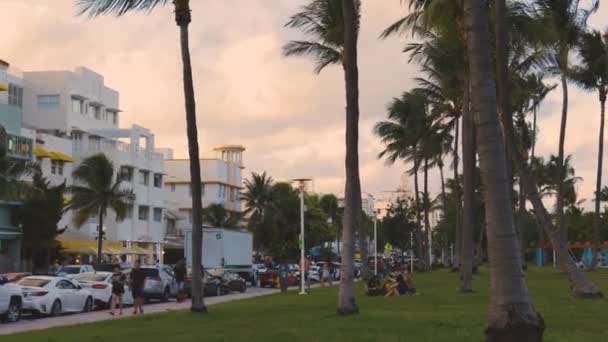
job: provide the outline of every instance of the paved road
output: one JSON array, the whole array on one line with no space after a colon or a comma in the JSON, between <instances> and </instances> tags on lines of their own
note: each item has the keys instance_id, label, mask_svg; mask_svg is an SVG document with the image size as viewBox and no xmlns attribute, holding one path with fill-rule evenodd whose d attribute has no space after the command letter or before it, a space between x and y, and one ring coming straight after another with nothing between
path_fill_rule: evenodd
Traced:
<instances>
[{"instance_id":1,"label":"paved road","mask_svg":"<svg viewBox=\"0 0 608 342\"><path fill-rule=\"evenodd\" d=\"M7 335L25 331L40 330L55 327L65 326L102 321L114 319L118 319L131 316L132 312L130 306L124 310L124 316L110 316L108 310L98 311L88 313L74 314L51 318L31 319L25 318L16 323L10 324L0 324L0 335ZM208 305L212 305L232 301L278 293L278 290L265 288L253 287L249 287L245 293L238 293L215 297L206 297L204 302ZM143 307L146 314L178 310L184 310L190 308L190 301L181 303L173 302L148 304Z\"/></svg>"}]
</instances>

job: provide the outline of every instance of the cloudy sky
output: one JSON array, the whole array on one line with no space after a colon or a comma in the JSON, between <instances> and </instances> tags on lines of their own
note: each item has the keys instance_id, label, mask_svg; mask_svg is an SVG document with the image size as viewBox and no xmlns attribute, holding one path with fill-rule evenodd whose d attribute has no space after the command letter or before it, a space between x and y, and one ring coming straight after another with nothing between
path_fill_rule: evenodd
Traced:
<instances>
[{"instance_id":1,"label":"cloudy sky","mask_svg":"<svg viewBox=\"0 0 608 342\"><path fill-rule=\"evenodd\" d=\"M344 181L344 97L343 75L340 67L327 68L320 76L312 72L312 63L304 58L283 58L280 47L291 39L301 38L298 33L282 28L289 15L295 13L306 0L193 0L193 21L190 27L191 50L194 73L200 145L204 157L215 144L243 144L247 149L245 156L247 171L268 171L275 179L284 180L300 177L314 178L317 191L342 193ZM61 69L70 70L78 66L86 66L105 76L106 84L120 92L122 113L121 125L126 126L135 123L151 128L157 136L157 146L174 148L176 157L187 157L178 34L170 6L157 9L149 15L132 14L122 18L107 17L92 19L75 16L74 0L0 0L0 20L3 30L0 46L0 58L25 71ZM373 124L384 117L386 105L390 99L413 86L412 78L418 73L416 67L407 64L407 57L401 53L406 38L395 38L380 42L377 38L382 29L406 13L399 0L365 0L363 4L361 36L359 45L361 98L360 146L362 191L378 194L397 187L406 165L386 166L375 157L382 147L372 133ZM573 89L570 100L571 107L567 135L567 153L573 153L578 175L585 178L579 189L581 199L592 195L599 118L596 94L584 94ZM556 89L543 105L539 118L540 138L538 148L539 154L557 153L561 92ZM590 22L597 28L608 16L608 7L604 7ZM432 173L431 187L435 192L439 188L437 175Z\"/></svg>"}]
</instances>

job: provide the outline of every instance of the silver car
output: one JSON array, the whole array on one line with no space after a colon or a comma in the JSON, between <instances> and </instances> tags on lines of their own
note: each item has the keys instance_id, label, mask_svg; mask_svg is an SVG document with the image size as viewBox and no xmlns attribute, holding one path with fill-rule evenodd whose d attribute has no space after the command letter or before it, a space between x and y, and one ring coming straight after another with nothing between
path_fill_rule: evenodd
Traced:
<instances>
[{"instance_id":1,"label":"silver car","mask_svg":"<svg viewBox=\"0 0 608 342\"><path fill-rule=\"evenodd\" d=\"M145 266L140 268L142 269L146 275L143 294L145 299L159 299L163 302L167 302L171 296L177 296L177 288L172 269L168 266Z\"/></svg>"}]
</instances>

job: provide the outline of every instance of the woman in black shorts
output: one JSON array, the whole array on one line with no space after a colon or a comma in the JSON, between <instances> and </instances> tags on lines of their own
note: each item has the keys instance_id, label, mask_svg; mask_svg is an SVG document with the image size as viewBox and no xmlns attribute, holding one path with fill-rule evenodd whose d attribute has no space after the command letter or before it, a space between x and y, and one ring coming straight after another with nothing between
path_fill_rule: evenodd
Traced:
<instances>
[{"instance_id":1,"label":"woman in black shorts","mask_svg":"<svg viewBox=\"0 0 608 342\"><path fill-rule=\"evenodd\" d=\"M112 281L112 291L111 306L110 315L114 316L114 309L119 305L119 315L123 315L123 301L124 287L126 278L124 274L120 270L118 267L116 267L113 274L111 279Z\"/></svg>"}]
</instances>

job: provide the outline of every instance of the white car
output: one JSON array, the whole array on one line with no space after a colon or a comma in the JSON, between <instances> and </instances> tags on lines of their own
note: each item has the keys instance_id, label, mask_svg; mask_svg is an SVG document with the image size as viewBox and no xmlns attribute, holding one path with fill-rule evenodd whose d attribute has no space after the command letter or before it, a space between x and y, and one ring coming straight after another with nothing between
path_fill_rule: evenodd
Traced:
<instances>
[{"instance_id":1,"label":"white car","mask_svg":"<svg viewBox=\"0 0 608 342\"><path fill-rule=\"evenodd\" d=\"M0 319L4 322L10 323L15 322L19 320L21 316L22 302L22 296L21 291L19 288L8 282L8 279L0 277Z\"/></svg>"},{"instance_id":2,"label":"white car","mask_svg":"<svg viewBox=\"0 0 608 342\"><path fill-rule=\"evenodd\" d=\"M95 306L105 308L109 308L111 305L112 289L112 272L88 272L77 275L73 280L76 283L82 287L82 288L87 290L92 294ZM124 289L125 291L123 295L123 305L133 305L133 299L131 291L128 285L125 284Z\"/></svg>"},{"instance_id":3,"label":"white car","mask_svg":"<svg viewBox=\"0 0 608 342\"><path fill-rule=\"evenodd\" d=\"M80 286L67 279L62 277L40 276L29 276L20 280L17 284L21 288L23 299L23 310L51 316L57 316L64 313L87 312L92 311L94 303L92 294L87 290L82 289Z\"/></svg>"},{"instance_id":4,"label":"white car","mask_svg":"<svg viewBox=\"0 0 608 342\"><path fill-rule=\"evenodd\" d=\"M320 277L321 269L319 266L315 265L311 265L309 268L308 274L308 278L310 282L320 282Z\"/></svg>"},{"instance_id":5,"label":"white car","mask_svg":"<svg viewBox=\"0 0 608 342\"><path fill-rule=\"evenodd\" d=\"M58 271L54 274L57 276L62 277L69 279L72 279L78 275L84 273L91 272L95 272L94 268L90 265L65 265L61 267L60 267Z\"/></svg>"}]
</instances>

